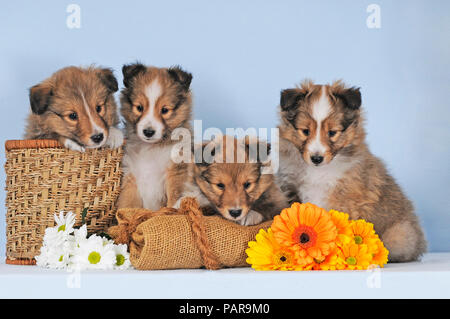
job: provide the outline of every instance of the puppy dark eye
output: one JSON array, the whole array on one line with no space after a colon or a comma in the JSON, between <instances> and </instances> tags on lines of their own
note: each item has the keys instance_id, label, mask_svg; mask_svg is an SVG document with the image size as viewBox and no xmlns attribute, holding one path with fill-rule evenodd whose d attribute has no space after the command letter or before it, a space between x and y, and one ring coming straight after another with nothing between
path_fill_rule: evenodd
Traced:
<instances>
[{"instance_id":1,"label":"puppy dark eye","mask_svg":"<svg viewBox=\"0 0 450 319\"><path fill-rule=\"evenodd\" d=\"M97 105L96 108L97 113L100 113L102 110L102 106L101 105Z\"/></svg>"},{"instance_id":2,"label":"puppy dark eye","mask_svg":"<svg viewBox=\"0 0 450 319\"><path fill-rule=\"evenodd\" d=\"M78 119L78 116L76 112L71 113L69 114L69 118L74 121Z\"/></svg>"},{"instance_id":3,"label":"puppy dark eye","mask_svg":"<svg viewBox=\"0 0 450 319\"><path fill-rule=\"evenodd\" d=\"M161 110L161 114L165 114L168 113L169 110L165 107L164 106Z\"/></svg>"},{"instance_id":4,"label":"puppy dark eye","mask_svg":"<svg viewBox=\"0 0 450 319\"><path fill-rule=\"evenodd\" d=\"M143 112L143 106L141 105L137 105L139 106L136 106L137 111L141 113Z\"/></svg>"},{"instance_id":5,"label":"puppy dark eye","mask_svg":"<svg viewBox=\"0 0 450 319\"><path fill-rule=\"evenodd\" d=\"M217 187L222 190L226 187L225 186L223 183L219 183L215 185L217 186Z\"/></svg>"},{"instance_id":6,"label":"puppy dark eye","mask_svg":"<svg viewBox=\"0 0 450 319\"><path fill-rule=\"evenodd\" d=\"M331 130L329 131L328 132L328 136L331 137L335 136L337 132L332 130Z\"/></svg>"},{"instance_id":7,"label":"puppy dark eye","mask_svg":"<svg viewBox=\"0 0 450 319\"><path fill-rule=\"evenodd\" d=\"M245 182L247 183L244 183L243 187L244 185L244 189L248 189L250 187L251 183L249 182Z\"/></svg>"},{"instance_id":8,"label":"puppy dark eye","mask_svg":"<svg viewBox=\"0 0 450 319\"><path fill-rule=\"evenodd\" d=\"M305 136L309 136L309 129L303 129L302 132Z\"/></svg>"}]
</instances>

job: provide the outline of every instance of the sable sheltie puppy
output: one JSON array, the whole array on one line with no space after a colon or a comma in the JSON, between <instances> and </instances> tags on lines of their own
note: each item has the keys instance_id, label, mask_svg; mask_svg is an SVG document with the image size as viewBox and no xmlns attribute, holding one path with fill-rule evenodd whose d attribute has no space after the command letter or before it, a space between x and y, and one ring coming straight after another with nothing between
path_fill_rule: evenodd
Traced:
<instances>
[{"instance_id":1,"label":"sable sheltie puppy","mask_svg":"<svg viewBox=\"0 0 450 319\"><path fill-rule=\"evenodd\" d=\"M123 161L124 176L121 193L118 200L118 207L140 207L157 210L166 205L168 195L166 170L172 164L171 151L177 141L171 139L172 132L178 128L185 128L191 130L190 122L191 118L192 101L190 85L193 76L179 67L163 68L149 67L138 63L123 66L123 80L125 87L121 93L121 113L124 117L127 141Z\"/></svg>"},{"instance_id":2,"label":"sable sheltie puppy","mask_svg":"<svg viewBox=\"0 0 450 319\"><path fill-rule=\"evenodd\" d=\"M258 147L268 148L263 142L247 139L240 142L235 138L228 136L200 146L195 146L193 162L188 164L176 164L171 167L169 174L170 182L173 188L169 191L177 194L168 205L178 208L183 197L195 197L205 213L218 213L227 219L243 225L255 225L272 218L288 205L287 199L275 183L273 173L263 171L271 164L259 155ZM253 143L255 153L250 150L250 143ZM209 159L205 158L205 154L211 155ZM204 155L199 158L198 153ZM228 145L232 145L231 151Z\"/></svg>"},{"instance_id":3,"label":"sable sheltie puppy","mask_svg":"<svg viewBox=\"0 0 450 319\"><path fill-rule=\"evenodd\" d=\"M413 206L387 171L381 160L374 156L369 150L365 140L365 134L361 112L361 95L358 87L346 87L340 80L329 85L316 85L309 81L304 81L300 87L282 90L280 102L280 166L277 177L284 192L293 199L315 204L326 209L334 209L349 213L352 219L362 218L374 224L375 229L389 250L389 260L393 262L410 261L418 259L426 250L426 242L417 218L413 211Z\"/></svg>"},{"instance_id":4,"label":"sable sheltie puppy","mask_svg":"<svg viewBox=\"0 0 450 319\"><path fill-rule=\"evenodd\" d=\"M114 98L114 94L118 89L118 82L110 69L93 67L83 68L71 66L55 72L52 76L31 88L29 94L32 113L28 117L25 135L25 139L56 139L67 148L78 151L84 152L86 148L98 148L106 145L112 148L120 147L123 143L123 133L115 127L118 123L117 107Z\"/></svg>"}]
</instances>

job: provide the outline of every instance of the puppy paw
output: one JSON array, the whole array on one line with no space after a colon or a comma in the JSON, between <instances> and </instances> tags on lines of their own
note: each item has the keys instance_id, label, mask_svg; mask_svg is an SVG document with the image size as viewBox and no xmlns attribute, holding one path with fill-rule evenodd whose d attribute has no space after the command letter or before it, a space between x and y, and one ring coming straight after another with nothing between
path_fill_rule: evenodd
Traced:
<instances>
[{"instance_id":1,"label":"puppy paw","mask_svg":"<svg viewBox=\"0 0 450 319\"><path fill-rule=\"evenodd\" d=\"M123 145L124 139L124 137L122 131L117 128L113 127L112 126L109 130L109 135L107 140L106 145L111 148L117 148Z\"/></svg>"},{"instance_id":2,"label":"puppy paw","mask_svg":"<svg viewBox=\"0 0 450 319\"><path fill-rule=\"evenodd\" d=\"M172 208L179 209L181 204L181 202L184 197L182 197L178 199L176 203L172 206Z\"/></svg>"},{"instance_id":3,"label":"puppy paw","mask_svg":"<svg viewBox=\"0 0 450 319\"><path fill-rule=\"evenodd\" d=\"M81 152L85 152L85 148L72 140L68 139L66 139L63 144L64 144L64 147L71 150Z\"/></svg>"},{"instance_id":4,"label":"puppy paw","mask_svg":"<svg viewBox=\"0 0 450 319\"><path fill-rule=\"evenodd\" d=\"M247 215L243 219L239 221L241 225L246 226L250 226L260 224L264 219L263 215L255 211L252 210L247 213Z\"/></svg>"}]
</instances>

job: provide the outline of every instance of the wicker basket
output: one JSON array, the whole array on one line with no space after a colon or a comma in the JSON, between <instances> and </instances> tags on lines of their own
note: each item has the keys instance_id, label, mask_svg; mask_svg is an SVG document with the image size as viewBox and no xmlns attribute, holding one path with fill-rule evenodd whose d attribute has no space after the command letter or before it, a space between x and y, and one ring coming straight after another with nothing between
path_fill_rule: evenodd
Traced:
<instances>
[{"instance_id":1,"label":"wicker basket","mask_svg":"<svg viewBox=\"0 0 450 319\"><path fill-rule=\"evenodd\" d=\"M71 211L76 214L76 225L80 225L82 210L87 207L88 211L85 221L89 233L105 231L113 222L115 214L115 202L119 194L120 188L122 148L114 149L90 149L83 153L72 151L61 147L57 141L51 140L10 140L5 143L6 155L5 169L6 173L6 205L7 209L6 222L7 241L6 246L6 262L10 264L35 264L33 257L39 254L43 236L47 227L54 226L54 214L60 211Z\"/></svg>"}]
</instances>

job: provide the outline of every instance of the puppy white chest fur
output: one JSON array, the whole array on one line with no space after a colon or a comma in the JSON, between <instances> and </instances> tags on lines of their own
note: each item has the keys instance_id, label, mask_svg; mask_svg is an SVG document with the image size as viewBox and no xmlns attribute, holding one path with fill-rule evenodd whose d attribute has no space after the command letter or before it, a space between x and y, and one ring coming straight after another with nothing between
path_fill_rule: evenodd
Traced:
<instances>
[{"instance_id":1,"label":"puppy white chest fur","mask_svg":"<svg viewBox=\"0 0 450 319\"><path fill-rule=\"evenodd\" d=\"M130 173L135 177L138 190L141 197L144 209L158 210L166 204L166 172L168 167L171 163L171 145L163 146L149 144L145 145L140 144L128 148L123 160L124 175Z\"/></svg>"},{"instance_id":2,"label":"puppy white chest fur","mask_svg":"<svg viewBox=\"0 0 450 319\"><path fill-rule=\"evenodd\" d=\"M328 206L328 200L330 193L336 185L339 180L343 177L347 170L348 170L354 165L355 161L351 159L345 158L337 155L329 164L317 167L309 165L305 167L304 173L301 179L301 184L299 188L299 193L303 203L309 202L326 209L331 209Z\"/></svg>"}]
</instances>

